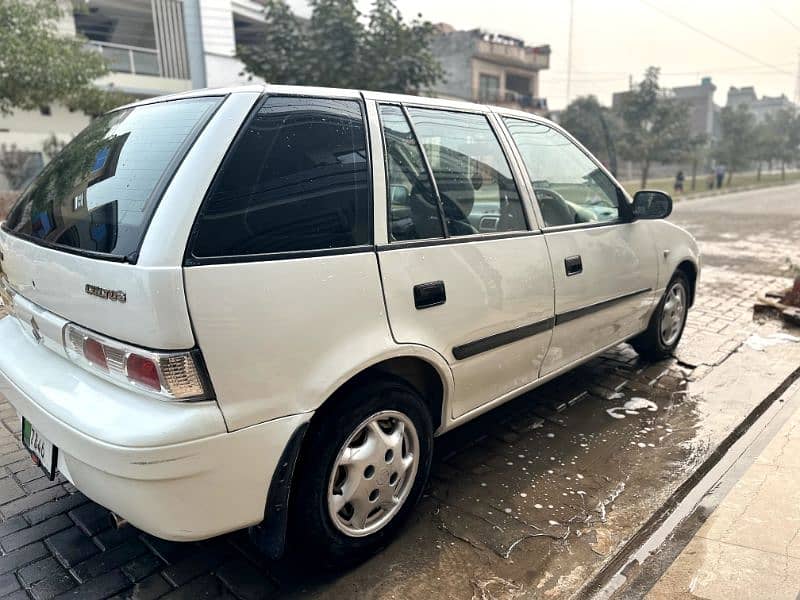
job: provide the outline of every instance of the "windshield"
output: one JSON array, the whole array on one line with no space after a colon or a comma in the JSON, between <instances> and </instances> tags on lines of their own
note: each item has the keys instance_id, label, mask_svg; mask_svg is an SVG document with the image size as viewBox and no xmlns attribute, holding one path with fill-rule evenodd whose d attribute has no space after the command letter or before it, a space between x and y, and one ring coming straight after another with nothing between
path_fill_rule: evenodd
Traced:
<instances>
[{"instance_id":1,"label":"windshield","mask_svg":"<svg viewBox=\"0 0 800 600\"><path fill-rule=\"evenodd\" d=\"M96 119L59 153L25 192L12 210L4 226L13 233L43 244L81 252L96 253L134 261L154 209L166 185L196 136L222 101L222 97L202 97L157 103L112 112Z\"/></svg>"}]
</instances>

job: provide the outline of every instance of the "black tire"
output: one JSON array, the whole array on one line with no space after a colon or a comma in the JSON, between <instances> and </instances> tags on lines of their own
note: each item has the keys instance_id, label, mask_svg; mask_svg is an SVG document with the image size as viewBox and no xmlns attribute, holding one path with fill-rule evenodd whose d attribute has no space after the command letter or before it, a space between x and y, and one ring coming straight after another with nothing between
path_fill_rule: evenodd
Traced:
<instances>
[{"instance_id":1,"label":"black tire","mask_svg":"<svg viewBox=\"0 0 800 600\"><path fill-rule=\"evenodd\" d=\"M306 557L312 555L322 567L328 568L345 566L361 562L389 543L422 495L430 472L433 443L433 427L430 413L422 398L416 390L401 380L389 377L382 377L364 381L348 390L341 399L316 415L307 436L291 494L289 517L288 548L291 554L301 553ZM419 444L419 455L416 474L407 497L392 519L381 529L363 537L350 537L335 526L328 509L328 490L329 480L341 448L359 425L376 413L388 410L400 412L414 424Z\"/></svg>"},{"instance_id":2,"label":"black tire","mask_svg":"<svg viewBox=\"0 0 800 600\"><path fill-rule=\"evenodd\" d=\"M657 361L671 356L679 343L683 334L688 313L688 306L691 290L688 279L682 271L676 271L666 288L665 292L651 318L647 330L635 337L630 342L639 355L649 361ZM665 343L661 333L661 321L667 296L675 285L682 285L686 302L680 326L680 331L676 338L670 343Z\"/></svg>"}]
</instances>

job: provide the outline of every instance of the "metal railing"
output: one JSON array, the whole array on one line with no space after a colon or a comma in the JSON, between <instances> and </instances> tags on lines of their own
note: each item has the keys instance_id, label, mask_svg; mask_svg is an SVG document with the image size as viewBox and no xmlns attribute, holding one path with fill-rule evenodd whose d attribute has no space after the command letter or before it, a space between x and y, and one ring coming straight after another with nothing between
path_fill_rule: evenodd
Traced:
<instances>
[{"instance_id":1,"label":"metal railing","mask_svg":"<svg viewBox=\"0 0 800 600\"><path fill-rule=\"evenodd\" d=\"M96 41L90 41L88 45L103 55L109 63L109 68L112 72L116 72L155 76L161 76L161 71L158 51L153 49Z\"/></svg>"}]
</instances>

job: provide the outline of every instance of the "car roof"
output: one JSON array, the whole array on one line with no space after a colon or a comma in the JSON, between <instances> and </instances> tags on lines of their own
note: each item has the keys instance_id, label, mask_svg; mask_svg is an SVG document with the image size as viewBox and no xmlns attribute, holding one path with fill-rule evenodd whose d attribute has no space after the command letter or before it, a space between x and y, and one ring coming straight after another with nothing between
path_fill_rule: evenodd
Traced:
<instances>
[{"instance_id":1,"label":"car roof","mask_svg":"<svg viewBox=\"0 0 800 600\"><path fill-rule=\"evenodd\" d=\"M363 90L310 86L299 86L264 84L245 84L227 87L205 88L150 98L125 105L115 110L179 99L212 96L221 96L238 93L278 94L320 96L339 98L364 98L380 102L397 103L425 106L472 112L493 112L497 114L536 120L548 124L554 124L549 120L536 114L508 108L470 102L461 100Z\"/></svg>"}]
</instances>

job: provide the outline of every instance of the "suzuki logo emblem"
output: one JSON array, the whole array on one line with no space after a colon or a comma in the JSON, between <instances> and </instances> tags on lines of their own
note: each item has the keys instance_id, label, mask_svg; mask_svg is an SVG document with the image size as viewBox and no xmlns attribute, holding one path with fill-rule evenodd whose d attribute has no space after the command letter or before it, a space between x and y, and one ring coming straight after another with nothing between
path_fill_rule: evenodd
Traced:
<instances>
[{"instance_id":1,"label":"suzuki logo emblem","mask_svg":"<svg viewBox=\"0 0 800 600\"><path fill-rule=\"evenodd\" d=\"M32 330L32 334L34 338L37 343L41 343L43 338L40 332L39 327L35 319L36 318L31 318L30 322Z\"/></svg>"}]
</instances>

